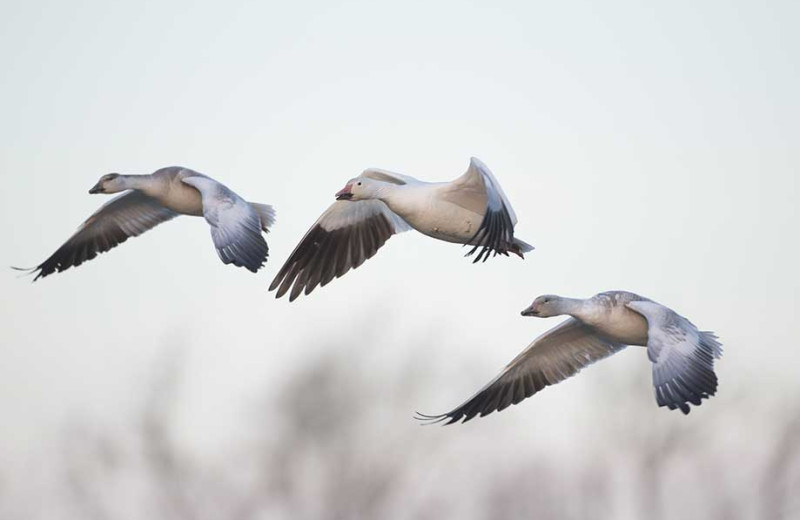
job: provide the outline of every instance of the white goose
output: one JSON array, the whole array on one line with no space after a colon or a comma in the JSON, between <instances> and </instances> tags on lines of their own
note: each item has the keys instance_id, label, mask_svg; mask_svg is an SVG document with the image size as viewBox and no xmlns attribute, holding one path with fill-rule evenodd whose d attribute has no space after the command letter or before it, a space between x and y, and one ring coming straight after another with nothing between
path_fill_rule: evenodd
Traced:
<instances>
[{"instance_id":1,"label":"white goose","mask_svg":"<svg viewBox=\"0 0 800 520\"><path fill-rule=\"evenodd\" d=\"M628 345L646 346L651 365L657 405L680 410L685 414L690 412L689 402L698 407L703 399L714 395L717 387L717 378L714 372L714 359L721 358L722 348L714 333L697 329L692 323L669 308L643 297L624 291L611 291L598 294L588 299L574 299L550 295L540 296L522 312L523 316L549 317L567 314L571 317L534 340L527 348L508 364L500 374L466 402L448 413L433 416L418 414L420 419L449 424L462 420L466 422L477 415L484 416L518 403L549 385L553 385L577 373L582 368L621 350Z\"/></svg>"},{"instance_id":2,"label":"white goose","mask_svg":"<svg viewBox=\"0 0 800 520\"><path fill-rule=\"evenodd\" d=\"M87 219L79 228L58 250L42 263L29 271L38 273L34 280L81 264L127 240L179 215L204 216L211 228L211 235L220 259L226 264L231 263L255 272L266 262L268 247L262 235L274 222L275 213L272 206L247 202L227 187L211 178L187 168L174 166L160 169L150 175L124 175L113 173L105 175L89 190L89 194L125 192L104 205Z\"/></svg>"},{"instance_id":3,"label":"white goose","mask_svg":"<svg viewBox=\"0 0 800 520\"><path fill-rule=\"evenodd\" d=\"M514 237L514 227L517 221L515 213L495 177L479 159L472 158L467 172L451 182L429 183L408 176L377 169L367 169L360 176L350 180L336 195L337 200L320 217L302 239L273 281L269 289L276 290L278 299L291 289L289 299L293 302L303 291L307 296L318 285L322 286L356 268L373 255L392 235L412 228L435 239L473 246L467 257L480 250L474 261L486 260L491 255L514 253L521 257L533 247Z\"/></svg>"}]
</instances>

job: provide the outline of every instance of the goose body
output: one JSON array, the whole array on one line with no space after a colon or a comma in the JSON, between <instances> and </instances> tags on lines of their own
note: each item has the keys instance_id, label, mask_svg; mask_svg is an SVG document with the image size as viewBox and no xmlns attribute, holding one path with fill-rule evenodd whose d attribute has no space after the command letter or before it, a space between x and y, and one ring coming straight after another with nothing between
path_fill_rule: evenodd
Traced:
<instances>
[{"instance_id":1,"label":"goose body","mask_svg":"<svg viewBox=\"0 0 800 520\"><path fill-rule=\"evenodd\" d=\"M203 216L203 210L202 198L198 189L182 181L186 178L203 175L185 168L165 168L148 175L138 176L131 181L131 185L136 185L141 192L155 199L163 206L179 214L193 216Z\"/></svg>"},{"instance_id":2,"label":"goose body","mask_svg":"<svg viewBox=\"0 0 800 520\"><path fill-rule=\"evenodd\" d=\"M391 184L386 186L386 193L379 199L385 203L390 210L405 220L410 227L430 237L452 243L467 244L473 239L484 217L485 199L482 208L464 207L450 201L447 196L452 189L449 183L433 183L417 181L411 185L396 186Z\"/></svg>"},{"instance_id":3,"label":"goose body","mask_svg":"<svg viewBox=\"0 0 800 520\"><path fill-rule=\"evenodd\" d=\"M533 247L514 237L514 227L517 221L514 211L491 171L478 159L472 158L467 172L451 182L424 182L409 176L378 169L369 169L347 183L344 189L336 194L337 201L326 210L302 239L271 284L270 290L277 290L277 298L290 291L290 301L302 293L309 294L318 285L324 286L332 280L359 266L370 257L394 234L411 229L438 240L473 246L467 256L478 253L474 261L485 261L491 255L514 253L521 257Z\"/></svg>"},{"instance_id":4,"label":"goose body","mask_svg":"<svg viewBox=\"0 0 800 520\"><path fill-rule=\"evenodd\" d=\"M548 317L566 314L569 318L537 338L504 368L502 372L462 405L444 414L432 416L420 414L421 419L450 424L461 420L465 422L476 416L484 416L520 402L548 386L553 385L579 372L582 368L622 350L628 345L645 346L652 365L652 374L657 404L689 414L690 403L698 407L703 400L714 395L717 388L717 377L714 371L714 361L722 356L721 345L714 333L699 330L688 320L667 307L636 294L624 291L608 291L583 300L552 295L540 296L521 313L525 316Z\"/></svg>"},{"instance_id":5,"label":"goose body","mask_svg":"<svg viewBox=\"0 0 800 520\"><path fill-rule=\"evenodd\" d=\"M596 330L598 335L609 340L627 345L646 346L648 337L647 332L648 327L646 319L639 313L628 307L628 303L645 300L641 296L625 291L612 291L602 293L581 301L579 306L572 315L583 323L591 326Z\"/></svg>"},{"instance_id":6,"label":"goose body","mask_svg":"<svg viewBox=\"0 0 800 520\"><path fill-rule=\"evenodd\" d=\"M77 266L115 247L121 243L179 215L203 216L210 226L212 238L220 258L224 263L244 267L255 273L265 262L269 250L261 232L267 232L274 222L275 211L268 205L247 202L229 188L207 176L187 168L175 166L160 169L149 175L131 175L109 174L102 177L88 193L123 193L105 204L87 219L71 237L45 261L30 271L38 273L34 280Z\"/></svg>"}]
</instances>

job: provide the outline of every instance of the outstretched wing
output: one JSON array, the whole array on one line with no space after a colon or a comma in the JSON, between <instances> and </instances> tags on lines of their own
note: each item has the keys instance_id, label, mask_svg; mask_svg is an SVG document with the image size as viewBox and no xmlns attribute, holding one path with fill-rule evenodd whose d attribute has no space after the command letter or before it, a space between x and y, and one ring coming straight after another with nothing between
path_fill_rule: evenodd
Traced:
<instances>
[{"instance_id":1,"label":"outstretched wing","mask_svg":"<svg viewBox=\"0 0 800 520\"><path fill-rule=\"evenodd\" d=\"M224 185L204 175L183 177L181 181L196 188L201 194L203 209L203 216L210 225L212 238L219 256L223 263L243 267L255 273L265 264L268 254L268 246L262 234L262 219L250 204Z\"/></svg>"},{"instance_id":2,"label":"outstretched wing","mask_svg":"<svg viewBox=\"0 0 800 520\"><path fill-rule=\"evenodd\" d=\"M509 250L514 250L514 227L517 222L517 218L497 179L483 162L473 157L466 173L452 183L452 191L446 195L448 200L477 213L484 215L482 222L468 244L473 246L466 256L470 256L480 249L473 262L486 261L490 255L495 256L499 254L507 255ZM531 250L531 246L522 243L523 251Z\"/></svg>"},{"instance_id":3,"label":"outstretched wing","mask_svg":"<svg viewBox=\"0 0 800 520\"><path fill-rule=\"evenodd\" d=\"M128 191L116 197L105 204L88 218L68 240L41 264L29 271L38 272L34 281L56 272L61 272L71 267L76 267L113 248L130 238L141 234L159 224L178 216L178 214L164 207L154 199L137 191Z\"/></svg>"},{"instance_id":4,"label":"outstretched wing","mask_svg":"<svg viewBox=\"0 0 800 520\"><path fill-rule=\"evenodd\" d=\"M336 201L320 216L293 251L269 287L270 291L277 289L276 297L280 298L291 288L289 299L293 302L303 291L308 296L318 285L324 286L332 280L359 266L378 251L393 234L411 229L407 223L388 208L385 203L377 200Z\"/></svg>"},{"instance_id":5,"label":"outstretched wing","mask_svg":"<svg viewBox=\"0 0 800 520\"><path fill-rule=\"evenodd\" d=\"M439 415L430 415L418 414L419 419L450 424L461 420L465 422L478 415L482 417L496 411L500 411L533 395L547 386L553 385L576 374L584 367L623 349L625 345L609 341L597 336L592 328L573 318L569 318L533 341L528 347L506 366L500 374L472 397L452 411Z\"/></svg>"},{"instance_id":6,"label":"outstretched wing","mask_svg":"<svg viewBox=\"0 0 800 520\"><path fill-rule=\"evenodd\" d=\"M686 415L691 411L688 402L699 407L702 399L715 395L717 387L717 377L714 371L714 360L720 358L722 354L721 344L714 333L706 331L699 331L690 321L664 306L651 301L628 302L627 307L641 314L648 321L648 356L653 365L652 370L657 403L672 410L679 409Z\"/></svg>"}]
</instances>

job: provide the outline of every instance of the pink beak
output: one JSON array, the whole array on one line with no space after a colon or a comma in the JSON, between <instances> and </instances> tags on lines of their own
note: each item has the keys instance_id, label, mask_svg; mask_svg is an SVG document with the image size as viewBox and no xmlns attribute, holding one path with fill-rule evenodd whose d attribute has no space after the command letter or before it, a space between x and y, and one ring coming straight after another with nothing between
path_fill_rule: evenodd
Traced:
<instances>
[{"instance_id":1,"label":"pink beak","mask_svg":"<svg viewBox=\"0 0 800 520\"><path fill-rule=\"evenodd\" d=\"M347 184L344 188L337 192L335 196L337 200L348 200L352 198L352 190L351 192L352 184Z\"/></svg>"}]
</instances>

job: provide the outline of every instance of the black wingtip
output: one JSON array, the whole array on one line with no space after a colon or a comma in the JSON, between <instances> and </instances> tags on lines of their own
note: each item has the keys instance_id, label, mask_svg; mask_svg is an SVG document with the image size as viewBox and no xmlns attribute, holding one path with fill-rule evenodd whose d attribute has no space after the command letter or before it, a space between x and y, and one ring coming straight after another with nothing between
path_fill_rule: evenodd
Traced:
<instances>
[{"instance_id":1,"label":"black wingtip","mask_svg":"<svg viewBox=\"0 0 800 520\"><path fill-rule=\"evenodd\" d=\"M268 288L268 292L271 292L275 290L278 286L280 282L280 277L276 276L271 283ZM275 296L279 298L281 296Z\"/></svg>"},{"instance_id":2,"label":"black wingtip","mask_svg":"<svg viewBox=\"0 0 800 520\"><path fill-rule=\"evenodd\" d=\"M36 271L40 269L39 267L27 268L22 268L14 266L8 266L12 269L23 273L18 278L34 275ZM43 276L40 271L36 277L31 281L34 282Z\"/></svg>"},{"instance_id":3,"label":"black wingtip","mask_svg":"<svg viewBox=\"0 0 800 520\"><path fill-rule=\"evenodd\" d=\"M258 271L264 267L265 263L265 261L261 261L263 262L259 264L244 265L248 271L253 272L251 273L257 274Z\"/></svg>"},{"instance_id":4,"label":"black wingtip","mask_svg":"<svg viewBox=\"0 0 800 520\"><path fill-rule=\"evenodd\" d=\"M464 256L470 256L477 252L477 256L473 260L473 264L487 261L489 257L494 257L498 255L508 256L509 244L514 245L513 229L513 225L508 214L507 209L504 204L500 210L494 211L487 209L483 219L477 231L467 243L475 246Z\"/></svg>"},{"instance_id":5,"label":"black wingtip","mask_svg":"<svg viewBox=\"0 0 800 520\"><path fill-rule=\"evenodd\" d=\"M420 412L415 412L414 419L421 422L420 426L428 426L436 424L441 424L441 426L445 426L451 424L457 420L455 418L451 417L447 414L436 415L432 415L424 414ZM449 418L449 422L443 422L448 420Z\"/></svg>"}]
</instances>

